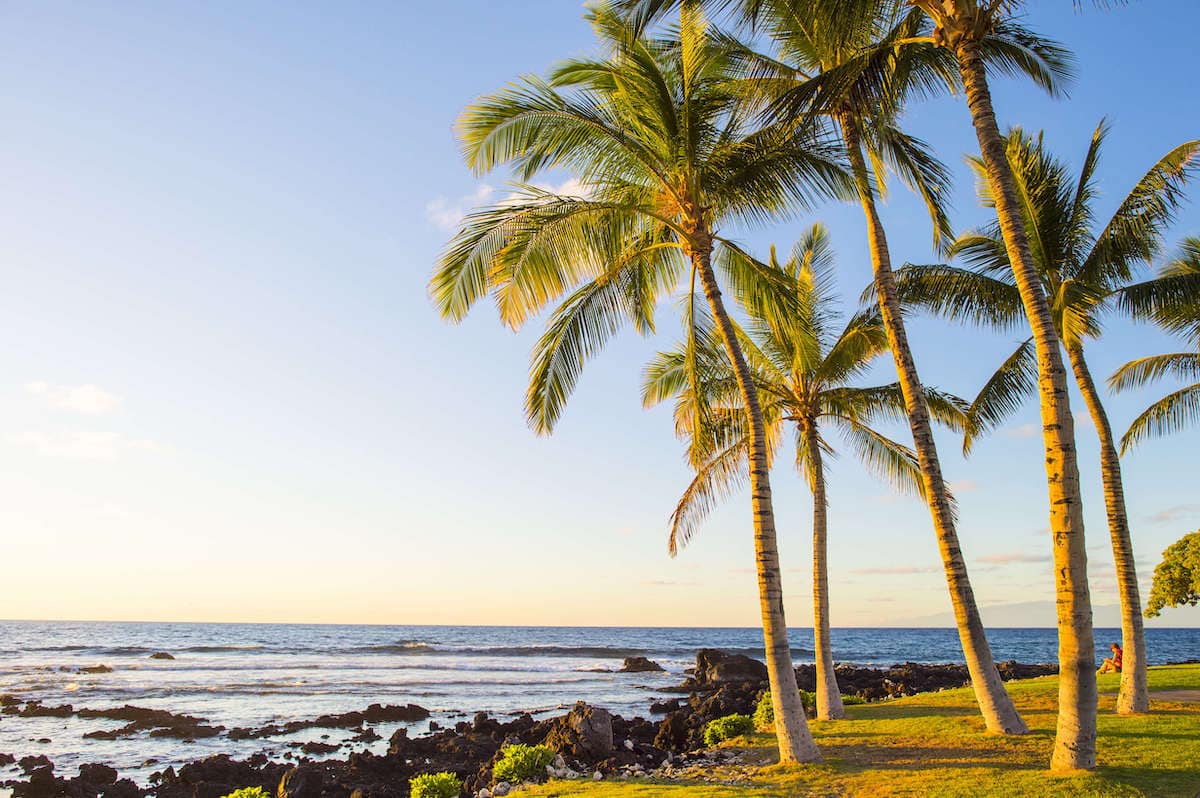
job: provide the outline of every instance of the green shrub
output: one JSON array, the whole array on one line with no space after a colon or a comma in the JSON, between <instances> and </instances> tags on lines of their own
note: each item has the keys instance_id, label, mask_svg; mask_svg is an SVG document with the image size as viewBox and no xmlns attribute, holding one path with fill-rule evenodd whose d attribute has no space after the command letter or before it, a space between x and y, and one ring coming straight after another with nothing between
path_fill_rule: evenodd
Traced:
<instances>
[{"instance_id":1,"label":"green shrub","mask_svg":"<svg viewBox=\"0 0 1200 798\"><path fill-rule=\"evenodd\" d=\"M462 791L462 782L455 774L447 772L421 774L410 779L410 792L411 798L459 798Z\"/></svg>"},{"instance_id":2,"label":"green shrub","mask_svg":"<svg viewBox=\"0 0 1200 798\"><path fill-rule=\"evenodd\" d=\"M755 728L760 731L767 732L774 730L774 715L772 701L772 697L770 691L764 691L760 694L758 702L752 717Z\"/></svg>"},{"instance_id":3,"label":"green shrub","mask_svg":"<svg viewBox=\"0 0 1200 798\"><path fill-rule=\"evenodd\" d=\"M222 798L272 798L272 794L259 786L240 788Z\"/></svg>"},{"instance_id":4,"label":"green shrub","mask_svg":"<svg viewBox=\"0 0 1200 798\"><path fill-rule=\"evenodd\" d=\"M734 714L712 720L706 727L704 736L705 744L710 746L736 737L753 733L756 727L750 715Z\"/></svg>"},{"instance_id":5,"label":"green shrub","mask_svg":"<svg viewBox=\"0 0 1200 798\"><path fill-rule=\"evenodd\" d=\"M760 696L753 717L755 728L760 731L774 731L774 715L770 691L764 691ZM803 706L809 718L814 717L816 710L816 693L801 690L800 694ZM866 704L865 700L861 696L850 694L841 695L843 706Z\"/></svg>"},{"instance_id":6,"label":"green shrub","mask_svg":"<svg viewBox=\"0 0 1200 798\"><path fill-rule=\"evenodd\" d=\"M546 767L554 760L554 751L543 745L529 746L522 743L505 747L501 751L502 759L493 766L493 776L495 782L505 781L516 785L529 779L540 780L546 776Z\"/></svg>"}]
</instances>

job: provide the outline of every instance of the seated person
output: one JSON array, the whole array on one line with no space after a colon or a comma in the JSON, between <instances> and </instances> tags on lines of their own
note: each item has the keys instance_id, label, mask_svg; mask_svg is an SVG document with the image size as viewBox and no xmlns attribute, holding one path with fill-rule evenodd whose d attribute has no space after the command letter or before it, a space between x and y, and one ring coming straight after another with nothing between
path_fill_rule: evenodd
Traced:
<instances>
[{"instance_id":1,"label":"seated person","mask_svg":"<svg viewBox=\"0 0 1200 798\"><path fill-rule=\"evenodd\" d=\"M1122 668L1122 661L1123 649L1115 642L1110 645L1113 656L1104 660L1098 672L1099 674L1112 673L1120 673Z\"/></svg>"}]
</instances>

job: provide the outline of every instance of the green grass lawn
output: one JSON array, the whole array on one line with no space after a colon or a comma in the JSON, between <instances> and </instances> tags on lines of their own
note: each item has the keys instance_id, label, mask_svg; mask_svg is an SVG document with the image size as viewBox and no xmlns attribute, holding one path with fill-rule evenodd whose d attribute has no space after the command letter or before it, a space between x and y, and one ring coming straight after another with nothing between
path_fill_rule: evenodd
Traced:
<instances>
[{"instance_id":1,"label":"green grass lawn","mask_svg":"<svg viewBox=\"0 0 1200 798\"><path fill-rule=\"evenodd\" d=\"M1047 771L1053 742L1057 677L1051 677L1008 683L1009 690L1032 732L1024 737L987 735L968 688L868 705L847 707L847 720L810 723L825 758L823 765L777 766L773 735L758 735L738 741L756 767L743 765L714 769L709 776L715 780L736 780L736 785L724 785L705 781L657 783L651 780L619 780L599 782L554 781L523 794L587 798L732 798L736 796L847 796L908 795L931 796L1200 796L1200 703L1154 700L1150 716L1117 717L1114 711L1119 675L1099 676L1101 690L1097 771L1077 776L1050 776ZM1200 665L1150 668L1150 690L1200 690Z\"/></svg>"}]
</instances>

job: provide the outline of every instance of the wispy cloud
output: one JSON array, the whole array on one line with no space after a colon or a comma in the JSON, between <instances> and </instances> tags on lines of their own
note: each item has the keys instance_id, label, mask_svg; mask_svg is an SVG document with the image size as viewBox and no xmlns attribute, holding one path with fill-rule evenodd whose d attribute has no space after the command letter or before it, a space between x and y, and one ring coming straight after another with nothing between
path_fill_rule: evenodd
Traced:
<instances>
[{"instance_id":1,"label":"wispy cloud","mask_svg":"<svg viewBox=\"0 0 1200 798\"><path fill-rule=\"evenodd\" d=\"M1051 556L1047 554L1038 555L1025 552L1004 552L985 555L978 558L979 562L997 565L1004 565L1022 563L1046 563L1052 560Z\"/></svg>"},{"instance_id":2,"label":"wispy cloud","mask_svg":"<svg viewBox=\"0 0 1200 798\"><path fill-rule=\"evenodd\" d=\"M895 566L891 567L868 568L858 569L851 569L850 573L858 575L907 575L936 572L941 569L934 566Z\"/></svg>"},{"instance_id":3,"label":"wispy cloud","mask_svg":"<svg viewBox=\"0 0 1200 798\"><path fill-rule=\"evenodd\" d=\"M959 494L974 491L979 489L979 483L971 479L965 479L948 482L947 486L952 493Z\"/></svg>"},{"instance_id":4,"label":"wispy cloud","mask_svg":"<svg viewBox=\"0 0 1200 798\"><path fill-rule=\"evenodd\" d=\"M114 461L123 454L134 451L159 451L159 445L151 440L130 438L120 433L103 431L78 431L65 430L56 432L30 431L9 436L12 443L30 448L40 455L46 457L91 461Z\"/></svg>"},{"instance_id":5,"label":"wispy cloud","mask_svg":"<svg viewBox=\"0 0 1200 798\"><path fill-rule=\"evenodd\" d=\"M1148 516L1148 520L1153 523L1167 523L1193 517L1200 514L1200 504L1183 504L1170 507Z\"/></svg>"},{"instance_id":6,"label":"wispy cloud","mask_svg":"<svg viewBox=\"0 0 1200 798\"><path fill-rule=\"evenodd\" d=\"M641 586L652 587L694 586L699 583L692 581L655 580L643 580L640 584Z\"/></svg>"},{"instance_id":7,"label":"wispy cloud","mask_svg":"<svg viewBox=\"0 0 1200 798\"><path fill-rule=\"evenodd\" d=\"M93 384L71 385L54 385L44 381L35 381L26 384L25 388L28 393L41 397L50 405L56 408L86 415L103 415L114 411L121 403L121 398Z\"/></svg>"},{"instance_id":8,"label":"wispy cloud","mask_svg":"<svg viewBox=\"0 0 1200 798\"><path fill-rule=\"evenodd\" d=\"M1006 437L1011 438L1026 439L1035 437L1041 432L1041 428L1038 424L1028 423L1016 427L1003 430L1002 434Z\"/></svg>"},{"instance_id":9,"label":"wispy cloud","mask_svg":"<svg viewBox=\"0 0 1200 798\"><path fill-rule=\"evenodd\" d=\"M474 207L483 203L494 193L495 189L487 184L480 184L473 192L452 200L443 195L435 198L426 204L426 217L438 227L448 231L457 229L465 215Z\"/></svg>"}]
</instances>

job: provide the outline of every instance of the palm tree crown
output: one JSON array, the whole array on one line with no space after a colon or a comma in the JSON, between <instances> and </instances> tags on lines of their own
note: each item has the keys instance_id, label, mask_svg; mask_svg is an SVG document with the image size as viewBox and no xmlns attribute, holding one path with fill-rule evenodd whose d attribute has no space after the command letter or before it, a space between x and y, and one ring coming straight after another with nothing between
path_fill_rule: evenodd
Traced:
<instances>
[{"instance_id":1,"label":"palm tree crown","mask_svg":"<svg viewBox=\"0 0 1200 798\"><path fill-rule=\"evenodd\" d=\"M1138 181L1103 226L1096 227L1096 169L1109 128L1101 122L1091 140L1077 176L1047 148L1042 135L1033 136L1015 127L1005 141L1033 258L1062 345L1069 351L1083 348L1086 341L1102 335L1104 316L1135 274L1161 250L1164 232L1176 218L1187 180L1196 172L1200 141L1185 142L1164 155ZM1026 329L1024 310L997 221L961 236L948 248L948 256L960 258L966 266L934 265L907 266L897 272L902 301L950 319L1008 330ZM1036 391L1037 370L1032 342L1027 339L1015 349L985 386L971 406L963 450L969 451L977 436L997 426L1019 407L1022 400ZM977 189L983 206L993 208L995 204L979 158L968 160L978 176Z\"/></svg>"},{"instance_id":2,"label":"palm tree crown","mask_svg":"<svg viewBox=\"0 0 1200 798\"><path fill-rule=\"evenodd\" d=\"M820 467L820 455L834 453L827 431L834 429L868 469L903 492L920 494L924 488L912 449L883 435L871 426L877 420L904 420L905 407L898 383L861 388L848 384L865 372L877 356L887 351L887 339L877 310L860 311L839 328L833 293L833 255L826 228L815 224L794 246L789 258L781 263L772 248L770 259L755 270L756 276L773 271L778 277L749 293L743 305L748 321L738 333L760 395L774 455L784 440L785 421L794 425L796 465L811 485ZM674 349L658 354L646 367L643 397L648 407L674 398L677 433L686 441L690 462L698 472L673 512L669 548L672 554L686 544L719 499L744 484L746 449L744 414L732 369L702 309L696 307L697 322L688 326L689 336ZM937 420L960 429L964 411L960 399L926 388L926 398Z\"/></svg>"}]
</instances>

